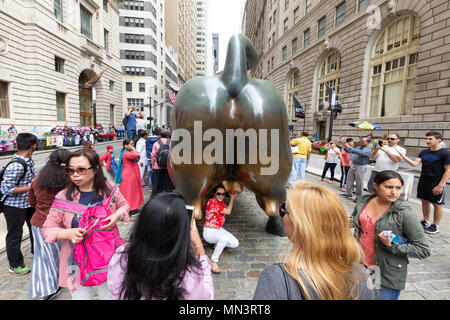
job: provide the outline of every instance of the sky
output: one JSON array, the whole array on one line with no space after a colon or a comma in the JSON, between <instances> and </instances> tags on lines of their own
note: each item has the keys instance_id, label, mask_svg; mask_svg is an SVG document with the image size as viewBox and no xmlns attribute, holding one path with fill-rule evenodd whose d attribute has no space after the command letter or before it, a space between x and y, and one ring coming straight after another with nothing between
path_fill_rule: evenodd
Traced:
<instances>
[{"instance_id":1,"label":"sky","mask_svg":"<svg viewBox=\"0 0 450 320\"><path fill-rule=\"evenodd\" d=\"M245 2L242 0L209 0L209 15L208 17L209 29L211 33L219 33L219 70L222 71L225 61L227 48L230 37L235 34L241 32L241 4Z\"/></svg>"}]
</instances>

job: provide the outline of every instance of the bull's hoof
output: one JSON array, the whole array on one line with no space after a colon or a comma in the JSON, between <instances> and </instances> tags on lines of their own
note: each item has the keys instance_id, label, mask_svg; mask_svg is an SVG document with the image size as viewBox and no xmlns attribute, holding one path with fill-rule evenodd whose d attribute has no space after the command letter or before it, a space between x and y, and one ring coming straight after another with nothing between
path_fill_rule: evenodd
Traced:
<instances>
[{"instance_id":1,"label":"bull's hoof","mask_svg":"<svg viewBox=\"0 0 450 320\"><path fill-rule=\"evenodd\" d=\"M284 226L283 219L279 216L274 217L270 216L267 222L265 230L267 233L276 235L281 236L279 237L285 236L285 230Z\"/></svg>"}]
</instances>

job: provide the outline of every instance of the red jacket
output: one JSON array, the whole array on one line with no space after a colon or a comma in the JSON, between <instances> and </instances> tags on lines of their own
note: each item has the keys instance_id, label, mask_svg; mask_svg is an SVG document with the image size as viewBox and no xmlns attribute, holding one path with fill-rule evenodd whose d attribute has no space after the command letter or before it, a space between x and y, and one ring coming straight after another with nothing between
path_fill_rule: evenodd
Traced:
<instances>
[{"instance_id":1,"label":"red jacket","mask_svg":"<svg viewBox=\"0 0 450 320\"><path fill-rule=\"evenodd\" d=\"M110 152L106 152L100 159L100 163L103 167L103 162L106 161L106 167L107 171L110 171L111 169L111 154Z\"/></svg>"},{"instance_id":2,"label":"red jacket","mask_svg":"<svg viewBox=\"0 0 450 320\"><path fill-rule=\"evenodd\" d=\"M42 228L45 221L46 221L48 214L56 195L60 191L54 192L37 187L36 183L38 176L38 174L33 180L31 184L31 188L28 194L28 199L30 206L36 209L35 213L33 215L30 223L37 227Z\"/></svg>"}]
</instances>

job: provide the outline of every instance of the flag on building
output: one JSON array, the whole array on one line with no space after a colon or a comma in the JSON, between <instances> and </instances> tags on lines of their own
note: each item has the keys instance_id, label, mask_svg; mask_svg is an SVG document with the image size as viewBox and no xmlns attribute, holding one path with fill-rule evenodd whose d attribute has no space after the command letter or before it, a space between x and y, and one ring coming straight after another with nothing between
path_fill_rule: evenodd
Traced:
<instances>
[{"instance_id":1,"label":"flag on building","mask_svg":"<svg viewBox=\"0 0 450 320\"><path fill-rule=\"evenodd\" d=\"M174 92L173 91L169 91L171 92L168 92L168 95L171 102L173 105L175 102L176 96Z\"/></svg>"},{"instance_id":2,"label":"flag on building","mask_svg":"<svg viewBox=\"0 0 450 320\"><path fill-rule=\"evenodd\" d=\"M298 118L302 118L304 119L306 115L306 113L304 109L301 105L300 103L295 96L294 94L293 96L294 105L295 111L295 117Z\"/></svg>"}]
</instances>

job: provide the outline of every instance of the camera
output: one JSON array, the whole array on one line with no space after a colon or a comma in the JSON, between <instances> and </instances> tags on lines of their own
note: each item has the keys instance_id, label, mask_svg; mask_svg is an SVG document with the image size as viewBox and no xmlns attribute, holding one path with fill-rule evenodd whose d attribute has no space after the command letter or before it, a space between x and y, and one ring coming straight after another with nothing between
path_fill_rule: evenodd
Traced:
<instances>
[{"instance_id":1,"label":"camera","mask_svg":"<svg viewBox=\"0 0 450 320\"><path fill-rule=\"evenodd\" d=\"M382 140L379 140L378 143L381 147L382 146L384 145Z\"/></svg>"}]
</instances>

